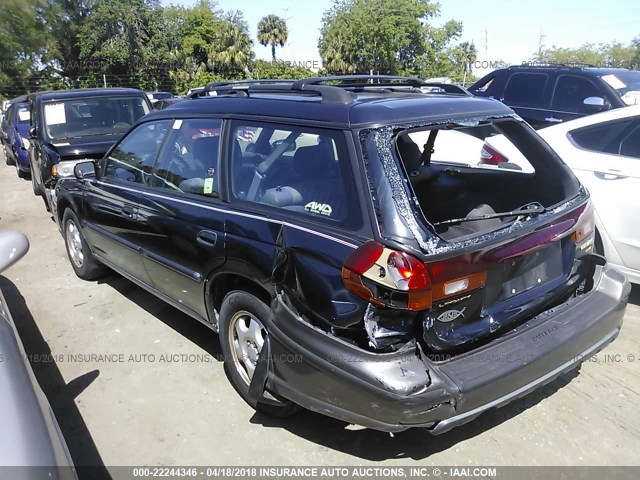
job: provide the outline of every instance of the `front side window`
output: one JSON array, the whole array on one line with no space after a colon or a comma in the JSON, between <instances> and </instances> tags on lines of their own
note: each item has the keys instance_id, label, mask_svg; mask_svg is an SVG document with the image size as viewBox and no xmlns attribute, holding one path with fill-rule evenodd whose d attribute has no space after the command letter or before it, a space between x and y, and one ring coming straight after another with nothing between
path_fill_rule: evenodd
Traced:
<instances>
[{"instance_id":1,"label":"front side window","mask_svg":"<svg viewBox=\"0 0 640 480\"><path fill-rule=\"evenodd\" d=\"M342 132L330 130L263 124L249 124L236 122L232 128L231 147L231 190L235 198L274 207L291 212L296 212L322 221L353 222L358 210L353 208L355 187L348 154Z\"/></svg>"},{"instance_id":2,"label":"front side window","mask_svg":"<svg viewBox=\"0 0 640 480\"><path fill-rule=\"evenodd\" d=\"M543 73L515 73L510 78L507 85L504 96L504 102L508 105L528 106L537 107L541 107L542 98L546 85L548 79L548 75Z\"/></svg>"},{"instance_id":3,"label":"front side window","mask_svg":"<svg viewBox=\"0 0 640 480\"><path fill-rule=\"evenodd\" d=\"M17 111L16 120L16 124L22 125L30 123L30 112L28 104L21 104L16 107Z\"/></svg>"},{"instance_id":4,"label":"front side window","mask_svg":"<svg viewBox=\"0 0 640 480\"><path fill-rule=\"evenodd\" d=\"M552 103L552 108L571 112L584 113L590 113L594 111L584 104L585 99L591 97L598 97L603 98L602 92L597 88L595 84L588 79L573 75L561 75L558 79L554 93Z\"/></svg>"},{"instance_id":5,"label":"front side window","mask_svg":"<svg viewBox=\"0 0 640 480\"><path fill-rule=\"evenodd\" d=\"M144 115L150 111L145 98L138 96L97 96L72 99L46 101L43 105L44 130L48 139L53 140L58 140L96 136L120 135L125 132Z\"/></svg>"},{"instance_id":6,"label":"front side window","mask_svg":"<svg viewBox=\"0 0 640 480\"><path fill-rule=\"evenodd\" d=\"M152 169L157 157L166 134L171 126L172 120L160 120L139 125L126 136L111 152L106 160L104 172L104 177L123 181L141 184L149 184Z\"/></svg>"},{"instance_id":7,"label":"front side window","mask_svg":"<svg viewBox=\"0 0 640 480\"><path fill-rule=\"evenodd\" d=\"M218 172L221 123L221 119L176 119L173 123L164 148L153 171L152 186L171 190L176 192L189 193L207 196L217 196L219 192L219 177Z\"/></svg>"}]
</instances>

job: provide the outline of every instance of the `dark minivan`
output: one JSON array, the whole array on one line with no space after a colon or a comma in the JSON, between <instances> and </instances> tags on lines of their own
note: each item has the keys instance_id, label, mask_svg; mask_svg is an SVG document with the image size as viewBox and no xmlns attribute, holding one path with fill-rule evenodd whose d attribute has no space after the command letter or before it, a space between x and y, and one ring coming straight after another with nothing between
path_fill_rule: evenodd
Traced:
<instances>
[{"instance_id":1,"label":"dark minivan","mask_svg":"<svg viewBox=\"0 0 640 480\"><path fill-rule=\"evenodd\" d=\"M48 209L51 202L50 196L57 177L65 174L52 169L61 162L102 158L109 148L127 132L131 126L151 110L150 104L144 92L135 89L115 88L105 89L86 89L42 92L29 95L31 118L29 156L31 165L33 193L43 197Z\"/></svg>"},{"instance_id":2,"label":"dark minivan","mask_svg":"<svg viewBox=\"0 0 640 480\"><path fill-rule=\"evenodd\" d=\"M378 76L308 78L279 85L241 85L146 115L101 161L76 164L73 177L58 182L56 214L72 267L81 279L98 279L107 266L218 332L228 378L245 401L261 412L280 416L294 413L300 406L347 421L387 432L421 427L438 434L525 394L572 369L617 338L630 292L630 283L593 252L594 212L587 191L535 131L501 102L471 96L461 88L422 93L425 82L414 78ZM479 164L484 147L489 144L510 158L505 168Z\"/></svg>"},{"instance_id":3,"label":"dark minivan","mask_svg":"<svg viewBox=\"0 0 640 480\"><path fill-rule=\"evenodd\" d=\"M473 95L498 99L510 107L535 128L539 128L606 110L640 103L640 72L621 68L602 68L583 66L559 65L532 65L527 64L495 70L468 87Z\"/></svg>"}]
</instances>

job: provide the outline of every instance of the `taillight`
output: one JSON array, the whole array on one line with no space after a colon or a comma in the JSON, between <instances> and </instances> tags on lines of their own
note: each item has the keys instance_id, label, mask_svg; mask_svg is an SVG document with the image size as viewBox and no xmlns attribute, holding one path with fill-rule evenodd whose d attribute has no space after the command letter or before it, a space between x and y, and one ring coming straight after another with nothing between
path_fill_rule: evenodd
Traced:
<instances>
[{"instance_id":1,"label":"taillight","mask_svg":"<svg viewBox=\"0 0 640 480\"><path fill-rule=\"evenodd\" d=\"M484 286L486 275L484 271L474 271L475 266L459 258L430 263L424 263L408 253L389 249L371 240L358 248L347 258L342 269L342 276L345 286L355 294L376 305L415 311L431 308L432 302L458 295Z\"/></svg>"},{"instance_id":2,"label":"taillight","mask_svg":"<svg viewBox=\"0 0 640 480\"><path fill-rule=\"evenodd\" d=\"M481 150L480 155L480 165L497 165L508 162L508 159L503 155L488 145L484 144Z\"/></svg>"},{"instance_id":3,"label":"taillight","mask_svg":"<svg viewBox=\"0 0 640 480\"><path fill-rule=\"evenodd\" d=\"M576 221L575 229L571 236L572 241L576 244L577 248L584 252L591 252L594 245L595 221L595 215L592 203L589 201L579 215Z\"/></svg>"}]
</instances>

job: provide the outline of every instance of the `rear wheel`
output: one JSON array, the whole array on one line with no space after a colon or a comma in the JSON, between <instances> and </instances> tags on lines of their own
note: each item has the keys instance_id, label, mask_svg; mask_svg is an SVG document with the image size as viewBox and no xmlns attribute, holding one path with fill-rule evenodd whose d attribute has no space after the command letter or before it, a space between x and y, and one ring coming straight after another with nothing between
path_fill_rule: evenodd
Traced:
<instances>
[{"instance_id":1,"label":"rear wheel","mask_svg":"<svg viewBox=\"0 0 640 480\"><path fill-rule=\"evenodd\" d=\"M299 411L300 407L294 403L287 400L282 401L282 405L274 405L257 401L249 397L249 387L258 363L258 358L268 334L264 321L269 317L269 306L253 295L243 291L236 290L227 294L222 303L219 322L219 336L227 375L234 388L245 401L256 410L267 415L278 417L284 417L289 416Z\"/></svg>"},{"instance_id":2,"label":"rear wheel","mask_svg":"<svg viewBox=\"0 0 640 480\"><path fill-rule=\"evenodd\" d=\"M22 170L19 168L17 168L17 174L19 178L24 179L28 179L30 176L30 172L26 172Z\"/></svg>"},{"instance_id":3,"label":"rear wheel","mask_svg":"<svg viewBox=\"0 0 640 480\"><path fill-rule=\"evenodd\" d=\"M99 262L92 253L83 235L78 219L73 211L69 208L65 210L63 218L63 233L68 256L72 267L79 278L86 280L93 280L98 278L106 273L106 267Z\"/></svg>"},{"instance_id":4,"label":"rear wheel","mask_svg":"<svg viewBox=\"0 0 640 480\"><path fill-rule=\"evenodd\" d=\"M14 165L14 163L9 154L6 146L3 146L4 150L4 154L5 160L6 165Z\"/></svg>"}]
</instances>

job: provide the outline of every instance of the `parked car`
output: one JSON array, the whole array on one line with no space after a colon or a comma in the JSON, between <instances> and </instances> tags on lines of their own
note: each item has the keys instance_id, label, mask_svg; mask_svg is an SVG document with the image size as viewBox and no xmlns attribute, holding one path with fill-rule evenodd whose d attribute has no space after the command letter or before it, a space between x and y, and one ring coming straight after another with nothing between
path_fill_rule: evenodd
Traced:
<instances>
[{"instance_id":1,"label":"parked car","mask_svg":"<svg viewBox=\"0 0 640 480\"><path fill-rule=\"evenodd\" d=\"M144 92L134 89L108 88L106 89L87 89L44 92L29 95L31 118L29 155L31 164L32 182L34 194L43 197L47 208L52 204L51 197L57 177L72 173L72 164L82 159L99 159L140 118L151 110L150 104Z\"/></svg>"},{"instance_id":2,"label":"parked car","mask_svg":"<svg viewBox=\"0 0 640 480\"><path fill-rule=\"evenodd\" d=\"M305 79L282 85L223 86L216 97L204 96L146 116L98 162L78 163L73 176L58 182L55 214L73 269L81 279L96 279L109 267L218 332L228 377L241 397L258 411L280 416L294 413L300 406L349 422L388 432L421 426L436 434L470 421L484 411L522 396L574 368L619 335L631 284L593 251L593 211L587 190L532 129L501 102L460 93L423 94L420 79L393 76L354 76ZM430 158L439 138L448 132L483 139L500 133L530 162L536 173L506 169L471 168ZM416 144L410 134L429 131L424 146Z\"/></svg>"},{"instance_id":3,"label":"parked car","mask_svg":"<svg viewBox=\"0 0 640 480\"><path fill-rule=\"evenodd\" d=\"M596 228L595 249L607 257L608 261L626 274L633 283L640 284L640 105L606 112L539 130L540 134L574 172L584 186L588 188L595 206Z\"/></svg>"},{"instance_id":4,"label":"parked car","mask_svg":"<svg viewBox=\"0 0 640 480\"><path fill-rule=\"evenodd\" d=\"M147 97L150 101L152 105L153 104L158 101L160 100L164 100L173 98L175 96L170 92L162 92L156 91L154 92L146 92Z\"/></svg>"},{"instance_id":5,"label":"parked car","mask_svg":"<svg viewBox=\"0 0 640 480\"><path fill-rule=\"evenodd\" d=\"M0 424L0 467L13 467L6 473L8 478L33 479L49 478L54 479L77 479L71 457L55 417L47 399L40 387L31 368L3 293L0 290ZM0 232L0 273L8 268L24 256L30 247L26 237L20 232Z\"/></svg>"},{"instance_id":6,"label":"parked car","mask_svg":"<svg viewBox=\"0 0 640 480\"><path fill-rule=\"evenodd\" d=\"M185 98L183 97L172 97L170 98L158 100L153 103L152 108L155 110L161 110L166 108L177 103L185 100Z\"/></svg>"},{"instance_id":7,"label":"parked car","mask_svg":"<svg viewBox=\"0 0 640 480\"><path fill-rule=\"evenodd\" d=\"M2 133L1 135L5 153L5 160L8 165L15 165L19 178L27 178L30 174L30 166L28 153L29 145L29 132L30 116L28 99L25 95L11 100L2 123Z\"/></svg>"},{"instance_id":8,"label":"parked car","mask_svg":"<svg viewBox=\"0 0 640 480\"><path fill-rule=\"evenodd\" d=\"M617 68L604 68L557 65L542 66L528 65L521 65L495 70L479 80L469 87L469 91L474 95L498 99L506 104L536 129L603 111L640 103L640 71Z\"/></svg>"}]
</instances>

